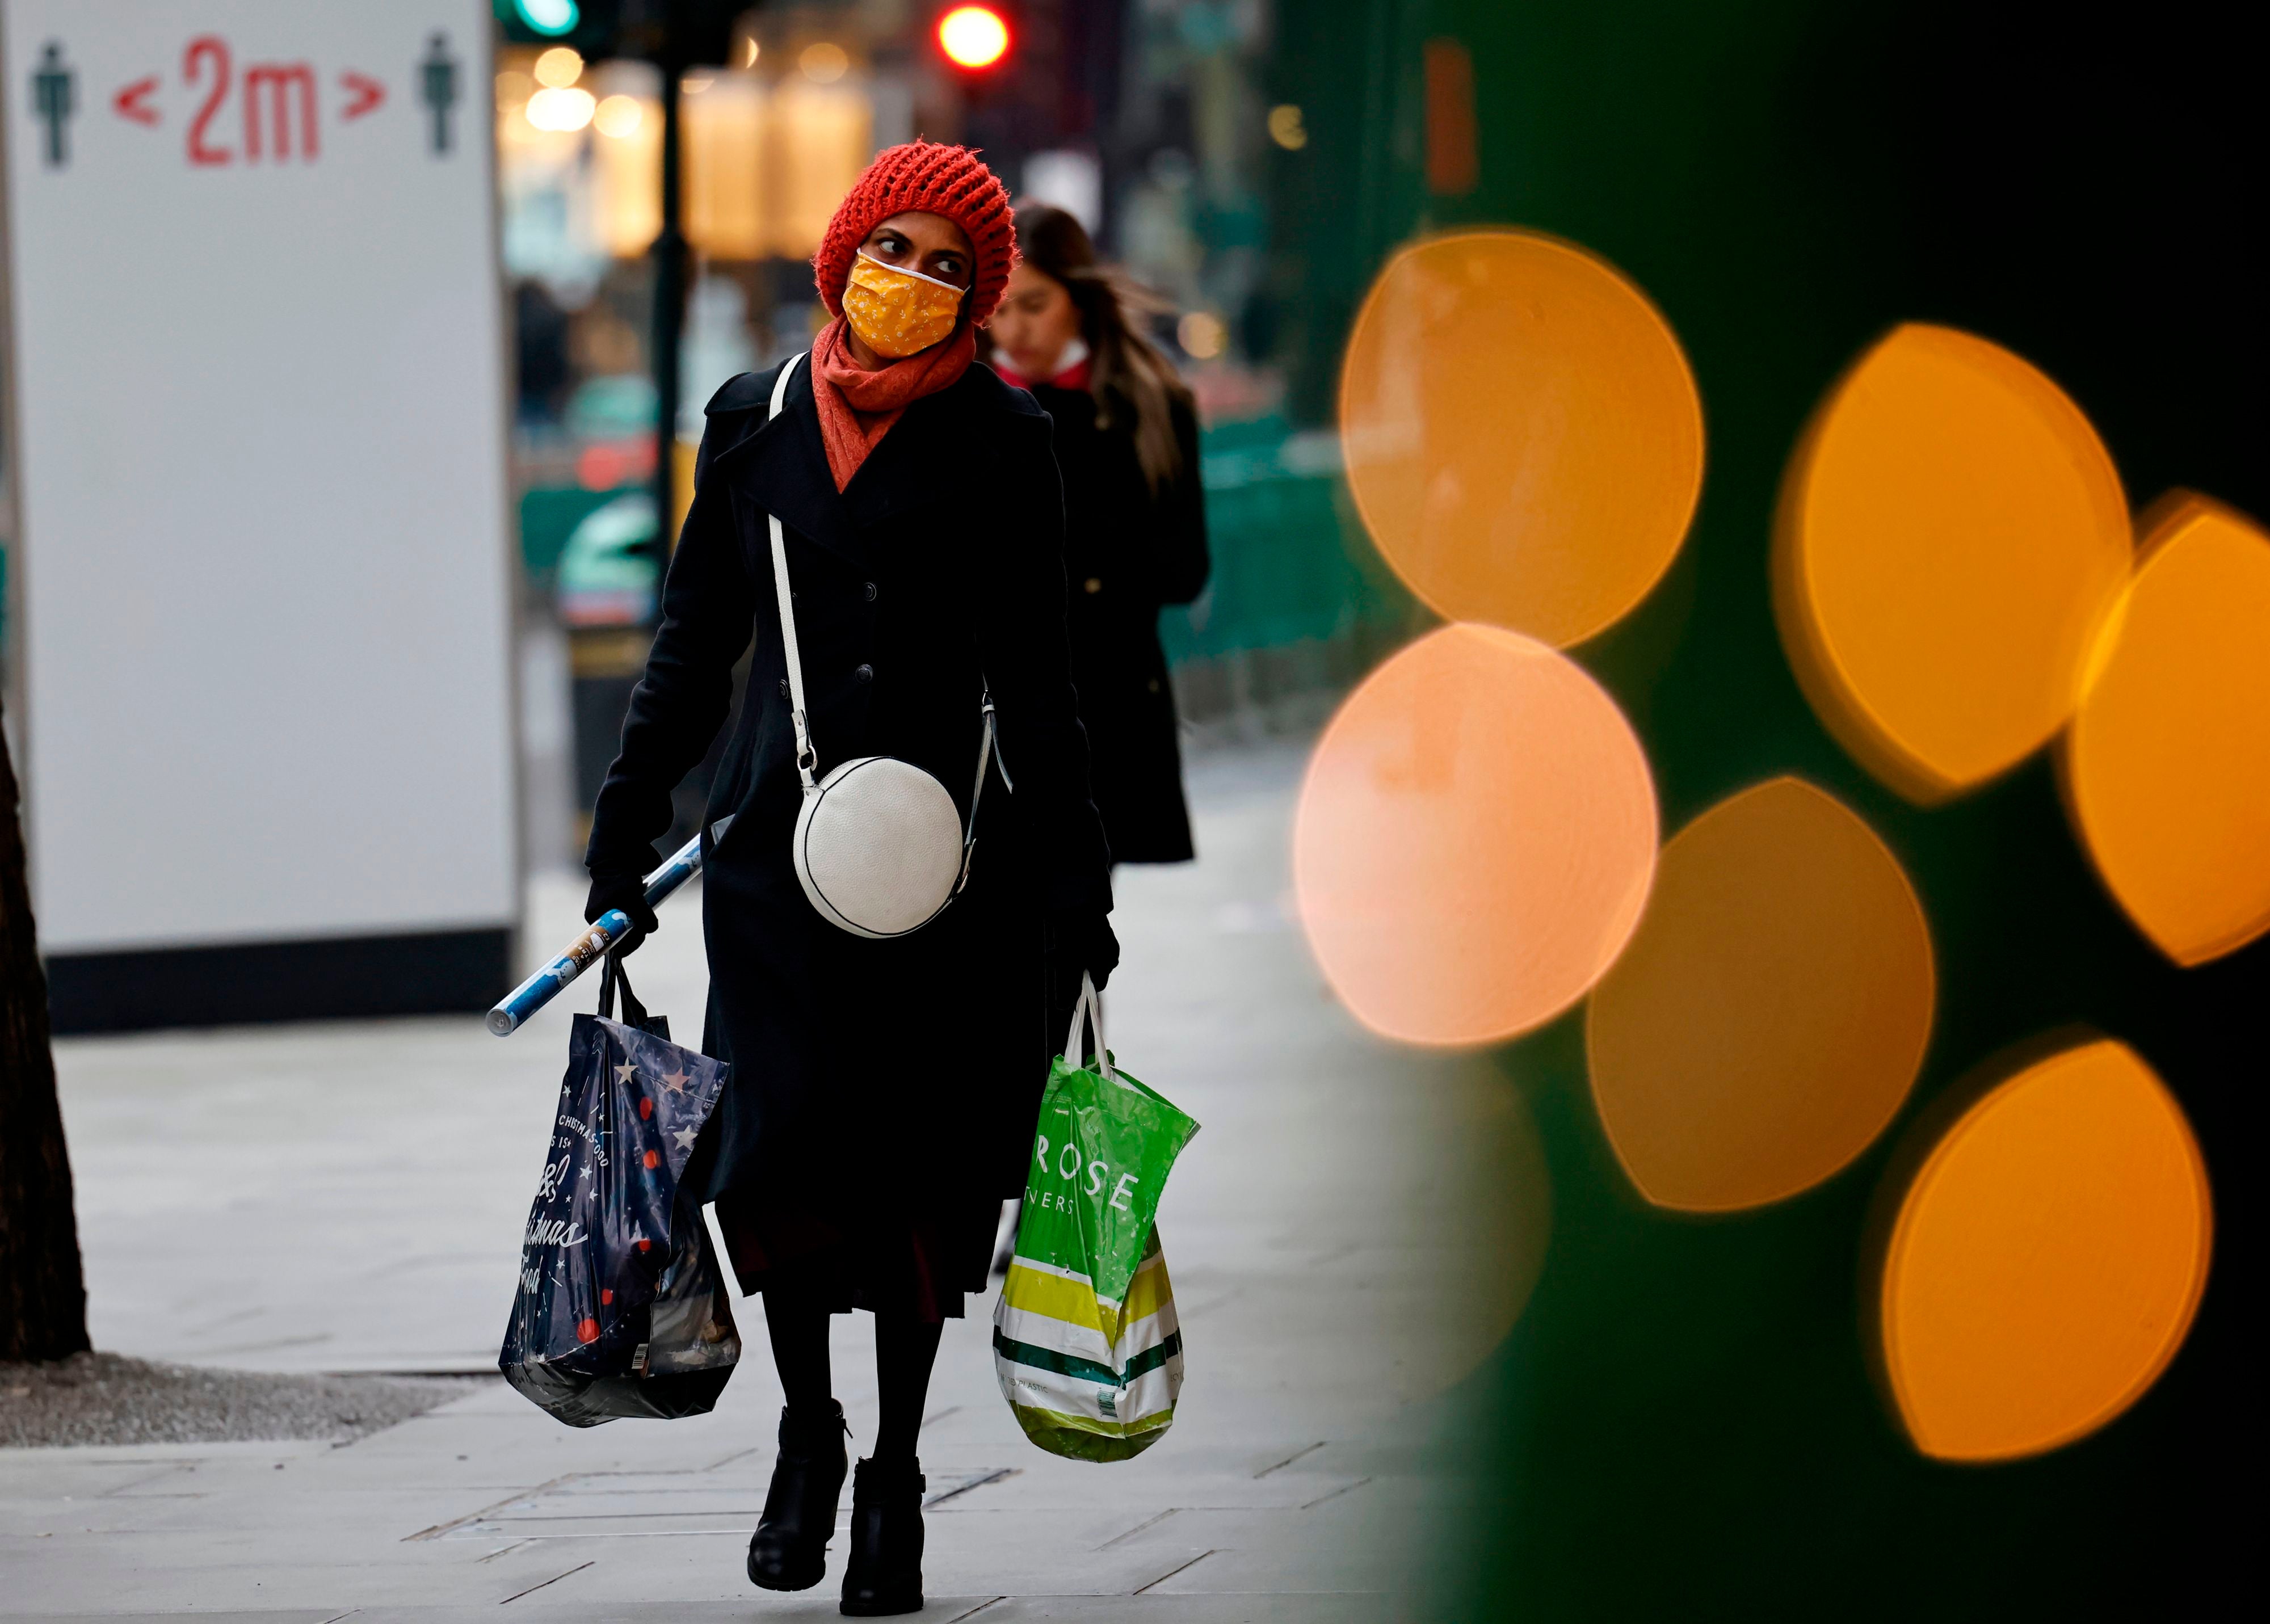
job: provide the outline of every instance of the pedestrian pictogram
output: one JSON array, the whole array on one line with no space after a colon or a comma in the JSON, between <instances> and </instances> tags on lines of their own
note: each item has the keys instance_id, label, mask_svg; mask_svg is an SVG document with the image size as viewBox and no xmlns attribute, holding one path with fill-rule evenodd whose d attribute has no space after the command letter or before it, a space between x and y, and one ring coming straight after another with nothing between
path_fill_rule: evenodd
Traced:
<instances>
[{"instance_id":1,"label":"pedestrian pictogram","mask_svg":"<svg viewBox=\"0 0 2270 1624\"><path fill-rule=\"evenodd\" d=\"M452 149L452 112L458 97L458 63L449 52L446 33L437 33L431 36L427 54L419 64L421 97L431 115L430 151L436 156L447 154Z\"/></svg>"},{"instance_id":2,"label":"pedestrian pictogram","mask_svg":"<svg viewBox=\"0 0 2270 1624\"><path fill-rule=\"evenodd\" d=\"M40 64L32 76L35 113L44 125L44 158L48 167L61 168L68 163L67 124L76 109L75 73L62 62L62 47L56 41L46 43Z\"/></svg>"}]
</instances>

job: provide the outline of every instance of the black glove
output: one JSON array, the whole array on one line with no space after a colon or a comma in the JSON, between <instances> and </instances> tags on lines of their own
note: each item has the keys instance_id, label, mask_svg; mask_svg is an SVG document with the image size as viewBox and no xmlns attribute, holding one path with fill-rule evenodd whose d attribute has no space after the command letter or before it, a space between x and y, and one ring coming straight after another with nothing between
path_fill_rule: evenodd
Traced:
<instances>
[{"instance_id":1,"label":"black glove","mask_svg":"<svg viewBox=\"0 0 2270 1624\"><path fill-rule=\"evenodd\" d=\"M634 871L595 872L587 901L585 916L587 923L594 923L610 909L620 909L631 922L631 931L612 950L625 956L636 950L647 935L659 929L656 915L644 900L644 877Z\"/></svg>"},{"instance_id":2,"label":"black glove","mask_svg":"<svg viewBox=\"0 0 2270 1624\"><path fill-rule=\"evenodd\" d=\"M1088 974L1099 992L1104 989L1120 958L1120 945L1105 913L1099 911L1057 916L1054 922L1053 944L1061 977L1066 988L1076 990L1081 972Z\"/></svg>"}]
</instances>

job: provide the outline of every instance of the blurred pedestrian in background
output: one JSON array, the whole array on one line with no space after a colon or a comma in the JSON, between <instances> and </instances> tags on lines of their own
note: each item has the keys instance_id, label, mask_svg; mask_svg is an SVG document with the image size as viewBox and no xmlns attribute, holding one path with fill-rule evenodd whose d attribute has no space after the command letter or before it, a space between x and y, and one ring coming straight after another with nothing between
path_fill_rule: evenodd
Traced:
<instances>
[{"instance_id":1,"label":"blurred pedestrian in background","mask_svg":"<svg viewBox=\"0 0 2270 1624\"><path fill-rule=\"evenodd\" d=\"M988 327L992 363L1006 382L1027 389L1055 421L1054 446L1064 484L1072 671L1090 743L1092 784L1115 863L1187 862L1194 854L1182 780L1175 702L1157 626L1161 606L1191 603L1206 585L1209 560L1193 399L1163 353L1139 328L1139 317L1161 307L1152 297L1098 261L1092 241L1075 216L1055 207L1028 204L1017 214L1020 256Z\"/></svg>"},{"instance_id":2,"label":"blurred pedestrian in background","mask_svg":"<svg viewBox=\"0 0 2270 1624\"><path fill-rule=\"evenodd\" d=\"M881 152L838 209L814 263L820 294L835 318L792 367L778 419L769 413L780 367L734 378L709 403L692 506L664 586L662 623L594 815L588 918L620 908L642 931L655 928L639 877L659 861L651 842L671 825L671 788L700 760L727 715L732 667L755 638L739 722L718 771L705 817L704 910L712 992L704 1049L735 1068L691 1179L711 1201L744 1291L760 1293L785 1400L775 1468L747 1568L760 1587L798 1591L820 1583L846 1467L843 1413L831 1390L827 1316L861 1306L875 1312L880 1418L872 1452L857 1468L843 1613L902 1613L922 1606L919 1424L943 1322L983 1289L1001 1202L1022 1191L1042 1086L1085 970L1101 985L1116 962L1108 857L1066 659L1062 507L1046 419L975 359L975 330L999 300L1016 248L1008 196L966 150L918 141ZM968 886L944 913L910 935L876 940L838 930L807 901L790 858L802 790L768 517L782 520L817 773L875 753L915 763L953 790L964 819L989 686L1013 792L994 771Z\"/></svg>"}]
</instances>

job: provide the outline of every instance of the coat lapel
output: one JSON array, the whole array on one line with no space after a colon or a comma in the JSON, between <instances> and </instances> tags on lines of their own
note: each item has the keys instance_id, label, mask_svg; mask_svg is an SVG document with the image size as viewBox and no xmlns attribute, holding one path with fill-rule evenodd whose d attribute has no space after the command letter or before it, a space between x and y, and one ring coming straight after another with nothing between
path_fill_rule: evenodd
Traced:
<instances>
[{"instance_id":1,"label":"coat lapel","mask_svg":"<svg viewBox=\"0 0 2270 1624\"><path fill-rule=\"evenodd\" d=\"M915 402L864 461L842 494L854 525L864 530L903 511L947 499L962 487L957 474L969 465L965 450L974 413L965 386L968 373L950 388Z\"/></svg>"},{"instance_id":2,"label":"coat lapel","mask_svg":"<svg viewBox=\"0 0 2270 1624\"><path fill-rule=\"evenodd\" d=\"M864 530L912 502L937 493L927 478L936 423L925 421L931 414L924 411L938 398L933 396L914 403L868 455L842 493L854 523Z\"/></svg>"},{"instance_id":3,"label":"coat lapel","mask_svg":"<svg viewBox=\"0 0 2270 1624\"><path fill-rule=\"evenodd\" d=\"M850 509L835 486L820 434L807 361L797 369L778 418L765 419L761 405L753 415L755 429L718 456L712 473L723 477L760 512L779 516L785 525L864 569L868 562Z\"/></svg>"},{"instance_id":4,"label":"coat lapel","mask_svg":"<svg viewBox=\"0 0 2270 1624\"><path fill-rule=\"evenodd\" d=\"M946 499L961 489L970 463L968 441L975 423L989 414L972 407L968 374L946 389L916 402L866 458L844 492L837 492L820 435L807 360L792 379L779 418L767 420L761 405L749 414L756 427L717 456L716 467L757 509L779 515L785 524L864 569L870 561L862 533L894 515Z\"/></svg>"}]
</instances>

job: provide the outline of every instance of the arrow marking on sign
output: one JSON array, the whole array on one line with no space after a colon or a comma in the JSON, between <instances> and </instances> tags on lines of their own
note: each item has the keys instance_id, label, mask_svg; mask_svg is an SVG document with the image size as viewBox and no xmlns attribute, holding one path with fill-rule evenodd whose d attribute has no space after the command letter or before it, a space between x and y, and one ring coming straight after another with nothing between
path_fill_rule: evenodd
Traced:
<instances>
[{"instance_id":1,"label":"arrow marking on sign","mask_svg":"<svg viewBox=\"0 0 2270 1624\"><path fill-rule=\"evenodd\" d=\"M147 105L146 99L155 93L159 84L159 77L152 75L127 85L115 93L113 100L114 110L122 117L145 126L155 126L161 121L158 109Z\"/></svg>"},{"instance_id":2,"label":"arrow marking on sign","mask_svg":"<svg viewBox=\"0 0 2270 1624\"><path fill-rule=\"evenodd\" d=\"M351 121L372 112L384 100L386 91L382 83L360 73L350 70L340 74L340 85L354 97L343 109L340 115L343 121Z\"/></svg>"}]
</instances>

